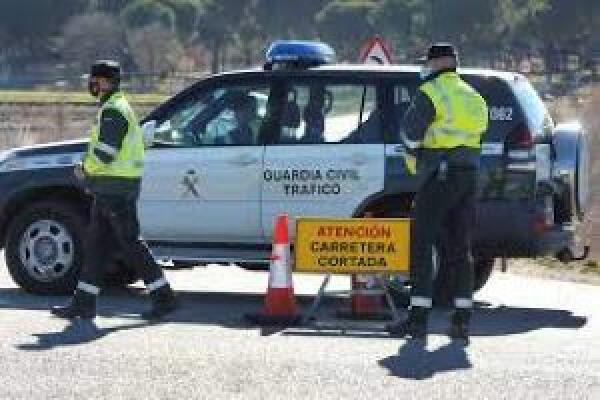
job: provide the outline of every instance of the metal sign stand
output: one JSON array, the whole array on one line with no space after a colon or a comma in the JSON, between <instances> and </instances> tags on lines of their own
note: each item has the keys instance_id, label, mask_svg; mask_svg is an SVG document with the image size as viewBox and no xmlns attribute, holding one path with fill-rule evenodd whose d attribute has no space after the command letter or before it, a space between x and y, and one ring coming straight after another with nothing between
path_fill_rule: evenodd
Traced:
<instances>
[{"instance_id":1,"label":"metal sign stand","mask_svg":"<svg viewBox=\"0 0 600 400\"><path fill-rule=\"evenodd\" d=\"M311 320L315 319L315 316L325 296L336 294L347 294L351 295L359 293L364 294L380 295L381 294L385 295L386 301L392 313L393 320L398 320L398 311L390 294L384 278L382 274L374 275L381 289L370 289L326 291L326 289L330 282L331 274L326 274L322 283L317 293L317 296L310 307L308 311L304 316L302 320L302 324L308 324Z\"/></svg>"}]
</instances>

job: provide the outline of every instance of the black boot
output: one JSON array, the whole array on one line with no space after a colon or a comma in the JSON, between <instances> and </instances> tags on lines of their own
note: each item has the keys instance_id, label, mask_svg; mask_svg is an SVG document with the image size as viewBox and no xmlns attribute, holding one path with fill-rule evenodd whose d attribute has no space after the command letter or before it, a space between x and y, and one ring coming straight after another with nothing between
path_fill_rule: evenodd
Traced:
<instances>
[{"instance_id":1,"label":"black boot","mask_svg":"<svg viewBox=\"0 0 600 400\"><path fill-rule=\"evenodd\" d=\"M73 296L67 305L63 306L55 306L51 308L51 314L60 318L69 319L73 319L78 317L84 319L92 319L96 317L96 300L97 296L80 290L76 290Z\"/></svg>"},{"instance_id":2,"label":"black boot","mask_svg":"<svg viewBox=\"0 0 600 400\"><path fill-rule=\"evenodd\" d=\"M408 317L406 320L388 324L385 329L393 336L400 337L405 337L409 336L416 339L422 339L426 338L427 332L427 322L429 310L428 308L413 306L409 311Z\"/></svg>"},{"instance_id":3,"label":"black boot","mask_svg":"<svg viewBox=\"0 0 600 400\"><path fill-rule=\"evenodd\" d=\"M152 309L143 314L143 318L152 320L159 319L175 310L178 305L177 299L174 292L168 284L167 284L149 293L152 301Z\"/></svg>"},{"instance_id":4,"label":"black boot","mask_svg":"<svg viewBox=\"0 0 600 400\"><path fill-rule=\"evenodd\" d=\"M468 344L469 340L469 326L471 311L464 309L459 309L454 312L452 317L451 326L449 336L454 339L460 339L465 340Z\"/></svg>"}]
</instances>

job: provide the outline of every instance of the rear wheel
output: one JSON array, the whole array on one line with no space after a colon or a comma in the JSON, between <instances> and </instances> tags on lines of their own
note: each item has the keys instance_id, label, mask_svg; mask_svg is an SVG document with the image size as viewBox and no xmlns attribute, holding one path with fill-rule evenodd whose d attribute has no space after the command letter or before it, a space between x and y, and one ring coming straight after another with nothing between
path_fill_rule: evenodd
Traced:
<instances>
[{"instance_id":1,"label":"rear wheel","mask_svg":"<svg viewBox=\"0 0 600 400\"><path fill-rule=\"evenodd\" d=\"M452 265L448 262L446 249L440 241L433 247L432 258L432 263L434 267L433 274L433 303L440 306L451 306L453 303L456 280L456 272ZM488 281L492 273L494 265L494 258L486 257L474 257L474 278L473 287L475 292L481 289ZM409 290L407 285L403 279L392 278L390 285L390 291L396 303L400 305L408 305Z\"/></svg>"},{"instance_id":2,"label":"rear wheel","mask_svg":"<svg viewBox=\"0 0 600 400\"><path fill-rule=\"evenodd\" d=\"M439 305L448 306L453 305L455 286L456 288L456 272L452 265L448 263L446 258L444 257L441 262L443 264L434 282L434 302ZM495 262L494 258L474 256L474 269L473 292L475 293L485 286L491 276Z\"/></svg>"}]
</instances>

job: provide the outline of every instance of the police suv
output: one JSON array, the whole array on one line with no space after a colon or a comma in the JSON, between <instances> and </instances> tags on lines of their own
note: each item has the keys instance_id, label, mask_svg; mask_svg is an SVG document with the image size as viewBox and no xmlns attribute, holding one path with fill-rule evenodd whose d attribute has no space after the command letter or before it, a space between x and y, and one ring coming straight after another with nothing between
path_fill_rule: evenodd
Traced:
<instances>
[{"instance_id":1,"label":"police suv","mask_svg":"<svg viewBox=\"0 0 600 400\"><path fill-rule=\"evenodd\" d=\"M410 176L405 169L400 135L403 115L420 83L418 66L384 66L333 64L334 53L327 45L309 42L277 42L270 47L265 68L219 74L198 82L156 108L142 121L147 145L142 191L138 207L142 233L157 258L171 260L176 264L234 263L251 268L266 267L270 249L273 219L279 213L293 216L360 217L370 212L377 217L408 216L421 176ZM490 123L483 139L477 225L474 247L476 262L476 288L482 287L490 276L495 258L555 255L563 259L571 257L588 203L589 150L587 136L578 123L555 125L541 99L526 78L516 73L464 68L458 71L488 102ZM10 273L19 286L34 293L64 293L72 290L82 261L82 245L90 200L73 174L73 165L81 160L87 142L80 140L13 149L0 156L0 238ZM127 265L119 265L118 248L107 239L107 251L114 249L115 261L110 280L127 284L135 279ZM439 291L452 285L452 268L440 268L436 278ZM435 253L440 262L445 262L443 236Z\"/></svg>"}]
</instances>

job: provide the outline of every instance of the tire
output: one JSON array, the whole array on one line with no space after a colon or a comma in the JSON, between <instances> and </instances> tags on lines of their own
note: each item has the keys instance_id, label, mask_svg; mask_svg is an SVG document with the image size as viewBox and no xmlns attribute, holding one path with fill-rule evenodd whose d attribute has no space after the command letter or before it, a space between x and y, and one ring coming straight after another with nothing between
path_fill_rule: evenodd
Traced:
<instances>
[{"instance_id":1,"label":"tire","mask_svg":"<svg viewBox=\"0 0 600 400\"><path fill-rule=\"evenodd\" d=\"M586 132L577 124L566 124L557 126L553 135L553 150L555 154L552 174L557 176L557 180L560 184L561 192L556 194L560 202L558 209L559 222L582 222L590 205L591 185L591 162L590 143Z\"/></svg>"},{"instance_id":2,"label":"tire","mask_svg":"<svg viewBox=\"0 0 600 400\"><path fill-rule=\"evenodd\" d=\"M433 248L432 256L434 269L432 273L434 291L433 302L439 305L447 304L451 300L453 284L454 283L444 263L444 249L440 240ZM391 296L397 306L409 306L410 291L406 282L404 282L396 277L391 277L388 288ZM385 218L406 218L410 215L405 211L396 209L386 211Z\"/></svg>"},{"instance_id":3,"label":"tire","mask_svg":"<svg viewBox=\"0 0 600 400\"><path fill-rule=\"evenodd\" d=\"M575 182L575 202L576 214L579 221L583 221L589 207L591 182L590 183L591 166L589 144L587 135L581 133L578 141Z\"/></svg>"},{"instance_id":4,"label":"tire","mask_svg":"<svg viewBox=\"0 0 600 400\"><path fill-rule=\"evenodd\" d=\"M453 303L456 278L456 273L452 266L448 261L447 253L444 242L440 240L437 244L438 258L439 265L437 273L434 277L433 288L433 303L438 306L451 306Z\"/></svg>"},{"instance_id":5,"label":"tire","mask_svg":"<svg viewBox=\"0 0 600 400\"><path fill-rule=\"evenodd\" d=\"M44 200L25 206L13 219L8 228L5 250L6 263L10 274L15 282L22 288L30 293L46 295L59 295L72 293L81 267L83 255L83 239L87 220L84 208L71 203L63 202L56 200Z\"/></svg>"},{"instance_id":6,"label":"tire","mask_svg":"<svg viewBox=\"0 0 600 400\"><path fill-rule=\"evenodd\" d=\"M434 291L433 300L436 305L444 305L450 302L452 298L452 293L453 281L449 285L447 280L452 278L448 276L448 269L442 264L444 259L442 254L440 254L440 245L438 244L433 249L433 261L434 269L432 274ZM389 281L388 288L390 294L396 305L406 307L409 305L409 299L410 295L409 282L405 282L397 277L391 277Z\"/></svg>"},{"instance_id":7,"label":"tire","mask_svg":"<svg viewBox=\"0 0 600 400\"><path fill-rule=\"evenodd\" d=\"M452 266L447 263L446 258L442 256L440 261L442 264L438 274L434 281L434 303L441 306L451 306L453 303L456 278L456 272ZM494 258L484 257L474 257L474 270L473 293L477 292L485 286L491 276L495 262Z\"/></svg>"}]
</instances>

